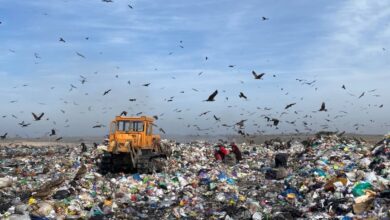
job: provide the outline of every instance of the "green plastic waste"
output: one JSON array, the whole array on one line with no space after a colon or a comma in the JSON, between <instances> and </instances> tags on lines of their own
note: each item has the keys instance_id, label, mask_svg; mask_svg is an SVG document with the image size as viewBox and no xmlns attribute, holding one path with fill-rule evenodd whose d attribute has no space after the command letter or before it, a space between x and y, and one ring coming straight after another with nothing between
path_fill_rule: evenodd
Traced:
<instances>
[{"instance_id":1,"label":"green plastic waste","mask_svg":"<svg viewBox=\"0 0 390 220\"><path fill-rule=\"evenodd\" d=\"M352 194L356 197L357 197L361 196L365 194L365 190L370 189L372 189L372 185L370 183L366 182L361 182L354 186L354 188L352 190Z\"/></svg>"}]
</instances>

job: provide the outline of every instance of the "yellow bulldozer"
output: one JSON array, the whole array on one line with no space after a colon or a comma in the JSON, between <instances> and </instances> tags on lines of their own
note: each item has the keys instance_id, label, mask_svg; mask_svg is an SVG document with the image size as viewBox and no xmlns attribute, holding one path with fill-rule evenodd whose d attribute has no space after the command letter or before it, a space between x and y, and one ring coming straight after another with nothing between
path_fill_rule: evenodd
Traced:
<instances>
[{"instance_id":1,"label":"yellow bulldozer","mask_svg":"<svg viewBox=\"0 0 390 220\"><path fill-rule=\"evenodd\" d=\"M162 160L166 159L169 156L170 152L168 145L161 143L160 135L153 135L154 121L152 117L143 116L139 117L134 117L116 116L110 125L110 131L107 145L107 149L102 155L100 162L100 173L115 172L119 170L134 171L142 173L147 173L158 172L162 170Z\"/></svg>"}]
</instances>

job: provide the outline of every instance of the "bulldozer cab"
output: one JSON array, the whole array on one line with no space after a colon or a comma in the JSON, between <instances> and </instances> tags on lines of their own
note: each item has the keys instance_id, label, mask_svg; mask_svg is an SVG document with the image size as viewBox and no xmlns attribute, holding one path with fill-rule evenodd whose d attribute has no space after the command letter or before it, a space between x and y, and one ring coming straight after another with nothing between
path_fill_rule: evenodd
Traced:
<instances>
[{"instance_id":1,"label":"bulldozer cab","mask_svg":"<svg viewBox=\"0 0 390 220\"><path fill-rule=\"evenodd\" d=\"M153 135L153 119L149 117L144 116L140 117L126 117L118 116L111 122L109 140L111 144L109 145L116 145L120 148L118 150L121 152L126 152L128 149L122 149L126 143L130 143L134 147L140 149L152 149L155 141L159 140L161 138L157 135Z\"/></svg>"}]
</instances>

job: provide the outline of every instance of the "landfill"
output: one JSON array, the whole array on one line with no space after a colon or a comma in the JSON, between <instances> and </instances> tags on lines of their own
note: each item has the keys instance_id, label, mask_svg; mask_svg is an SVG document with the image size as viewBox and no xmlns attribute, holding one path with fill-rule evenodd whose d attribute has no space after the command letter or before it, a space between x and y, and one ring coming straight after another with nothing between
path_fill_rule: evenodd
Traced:
<instances>
[{"instance_id":1,"label":"landfill","mask_svg":"<svg viewBox=\"0 0 390 220\"><path fill-rule=\"evenodd\" d=\"M261 144L245 143L237 144L242 153L242 161L217 161L214 157L216 143L197 141L186 143L164 140L170 146L172 153L165 163L164 170L159 173L144 174L136 173L116 173L100 174L97 165L105 147L87 145L87 150L68 145L56 145L44 147L22 146L1 146L0 151L1 172L0 177L0 219L189 219L344 219L390 219L390 161L389 135L375 145L355 138L347 138L333 134L315 136L303 141L293 140L285 142L277 139L267 141ZM230 143L222 143L228 148Z\"/></svg>"}]
</instances>

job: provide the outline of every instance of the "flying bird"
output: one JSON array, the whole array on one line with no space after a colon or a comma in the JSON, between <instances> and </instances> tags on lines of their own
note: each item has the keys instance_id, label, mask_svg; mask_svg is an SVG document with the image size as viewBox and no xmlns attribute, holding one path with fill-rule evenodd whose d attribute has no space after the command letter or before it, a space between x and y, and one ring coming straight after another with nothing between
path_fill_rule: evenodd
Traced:
<instances>
[{"instance_id":1,"label":"flying bird","mask_svg":"<svg viewBox=\"0 0 390 220\"><path fill-rule=\"evenodd\" d=\"M269 18L263 16L262 18L262 22L263 21L269 20Z\"/></svg>"},{"instance_id":2,"label":"flying bird","mask_svg":"<svg viewBox=\"0 0 390 220\"><path fill-rule=\"evenodd\" d=\"M33 116L35 121L37 121L41 120L42 116L43 118L44 113L43 112L38 116L34 113L32 113Z\"/></svg>"},{"instance_id":3,"label":"flying bird","mask_svg":"<svg viewBox=\"0 0 390 220\"><path fill-rule=\"evenodd\" d=\"M141 85L147 87L152 83L145 83L147 84L145 84Z\"/></svg>"},{"instance_id":4,"label":"flying bird","mask_svg":"<svg viewBox=\"0 0 390 220\"><path fill-rule=\"evenodd\" d=\"M227 67L233 68L236 66L234 65L230 65Z\"/></svg>"},{"instance_id":5,"label":"flying bird","mask_svg":"<svg viewBox=\"0 0 390 220\"><path fill-rule=\"evenodd\" d=\"M342 89L346 90L344 89L346 89L345 85L342 85Z\"/></svg>"},{"instance_id":6,"label":"flying bird","mask_svg":"<svg viewBox=\"0 0 390 220\"><path fill-rule=\"evenodd\" d=\"M129 3L128 6L130 9L134 9L133 8Z\"/></svg>"},{"instance_id":7,"label":"flying bird","mask_svg":"<svg viewBox=\"0 0 390 220\"><path fill-rule=\"evenodd\" d=\"M221 118L216 117L218 116L213 115L213 116L216 121L220 121Z\"/></svg>"},{"instance_id":8,"label":"flying bird","mask_svg":"<svg viewBox=\"0 0 390 220\"><path fill-rule=\"evenodd\" d=\"M203 101L205 101L212 102L210 101L215 101L215 98L218 93L218 90L216 90L207 98L209 99Z\"/></svg>"},{"instance_id":9,"label":"flying bird","mask_svg":"<svg viewBox=\"0 0 390 220\"><path fill-rule=\"evenodd\" d=\"M262 77L266 74L264 73L258 74L254 71L252 71L252 73L255 79L262 79Z\"/></svg>"},{"instance_id":10,"label":"flying bird","mask_svg":"<svg viewBox=\"0 0 390 220\"><path fill-rule=\"evenodd\" d=\"M48 136L55 136L56 134L56 133L55 129L51 129L51 134Z\"/></svg>"},{"instance_id":11,"label":"flying bird","mask_svg":"<svg viewBox=\"0 0 390 220\"><path fill-rule=\"evenodd\" d=\"M110 3L114 2L111 0L102 0L102 2Z\"/></svg>"},{"instance_id":12,"label":"flying bird","mask_svg":"<svg viewBox=\"0 0 390 220\"><path fill-rule=\"evenodd\" d=\"M365 95L365 92L363 92L358 98L360 99L361 98Z\"/></svg>"},{"instance_id":13,"label":"flying bird","mask_svg":"<svg viewBox=\"0 0 390 220\"><path fill-rule=\"evenodd\" d=\"M276 126L279 124L279 120L275 118L271 119L272 122L273 120L273 125Z\"/></svg>"},{"instance_id":14,"label":"flying bird","mask_svg":"<svg viewBox=\"0 0 390 220\"><path fill-rule=\"evenodd\" d=\"M120 115L121 116L127 116L127 111L122 111Z\"/></svg>"},{"instance_id":15,"label":"flying bird","mask_svg":"<svg viewBox=\"0 0 390 220\"><path fill-rule=\"evenodd\" d=\"M59 40L59 41L65 43L66 42L61 36Z\"/></svg>"},{"instance_id":16,"label":"flying bird","mask_svg":"<svg viewBox=\"0 0 390 220\"><path fill-rule=\"evenodd\" d=\"M135 98L132 98L128 100L132 102L135 101L137 100Z\"/></svg>"},{"instance_id":17,"label":"flying bird","mask_svg":"<svg viewBox=\"0 0 390 220\"><path fill-rule=\"evenodd\" d=\"M212 111L208 111L201 113L199 116L199 117L205 115L210 112Z\"/></svg>"},{"instance_id":18,"label":"flying bird","mask_svg":"<svg viewBox=\"0 0 390 220\"><path fill-rule=\"evenodd\" d=\"M5 135L0 136L1 141L2 140L6 139L6 137L8 133L3 134Z\"/></svg>"},{"instance_id":19,"label":"flying bird","mask_svg":"<svg viewBox=\"0 0 390 220\"><path fill-rule=\"evenodd\" d=\"M59 138L55 139L55 141L59 141L63 139L63 137L57 137Z\"/></svg>"},{"instance_id":20,"label":"flying bird","mask_svg":"<svg viewBox=\"0 0 390 220\"><path fill-rule=\"evenodd\" d=\"M239 97L240 98L245 98L243 99L247 100L247 98L243 92L240 92Z\"/></svg>"},{"instance_id":21,"label":"flying bird","mask_svg":"<svg viewBox=\"0 0 390 220\"><path fill-rule=\"evenodd\" d=\"M325 102L322 102L321 107L319 110L320 111L327 111L325 104Z\"/></svg>"},{"instance_id":22,"label":"flying bird","mask_svg":"<svg viewBox=\"0 0 390 220\"><path fill-rule=\"evenodd\" d=\"M165 129L159 128L159 131L165 134L166 132L163 130Z\"/></svg>"},{"instance_id":23,"label":"flying bird","mask_svg":"<svg viewBox=\"0 0 390 220\"><path fill-rule=\"evenodd\" d=\"M41 59L40 55L38 53L34 53L35 58L37 59Z\"/></svg>"},{"instance_id":24,"label":"flying bird","mask_svg":"<svg viewBox=\"0 0 390 220\"><path fill-rule=\"evenodd\" d=\"M23 127L26 127L30 125L30 123L26 124L25 123L23 120L21 123L17 123Z\"/></svg>"},{"instance_id":25,"label":"flying bird","mask_svg":"<svg viewBox=\"0 0 390 220\"><path fill-rule=\"evenodd\" d=\"M82 54L78 52L76 52L77 55L85 59L86 57Z\"/></svg>"},{"instance_id":26,"label":"flying bird","mask_svg":"<svg viewBox=\"0 0 390 220\"><path fill-rule=\"evenodd\" d=\"M112 89L110 89L106 90L103 94L103 96L107 95L111 90Z\"/></svg>"},{"instance_id":27,"label":"flying bird","mask_svg":"<svg viewBox=\"0 0 390 220\"><path fill-rule=\"evenodd\" d=\"M295 105L297 103L290 103L292 104L289 104L284 108L287 109Z\"/></svg>"}]
</instances>

